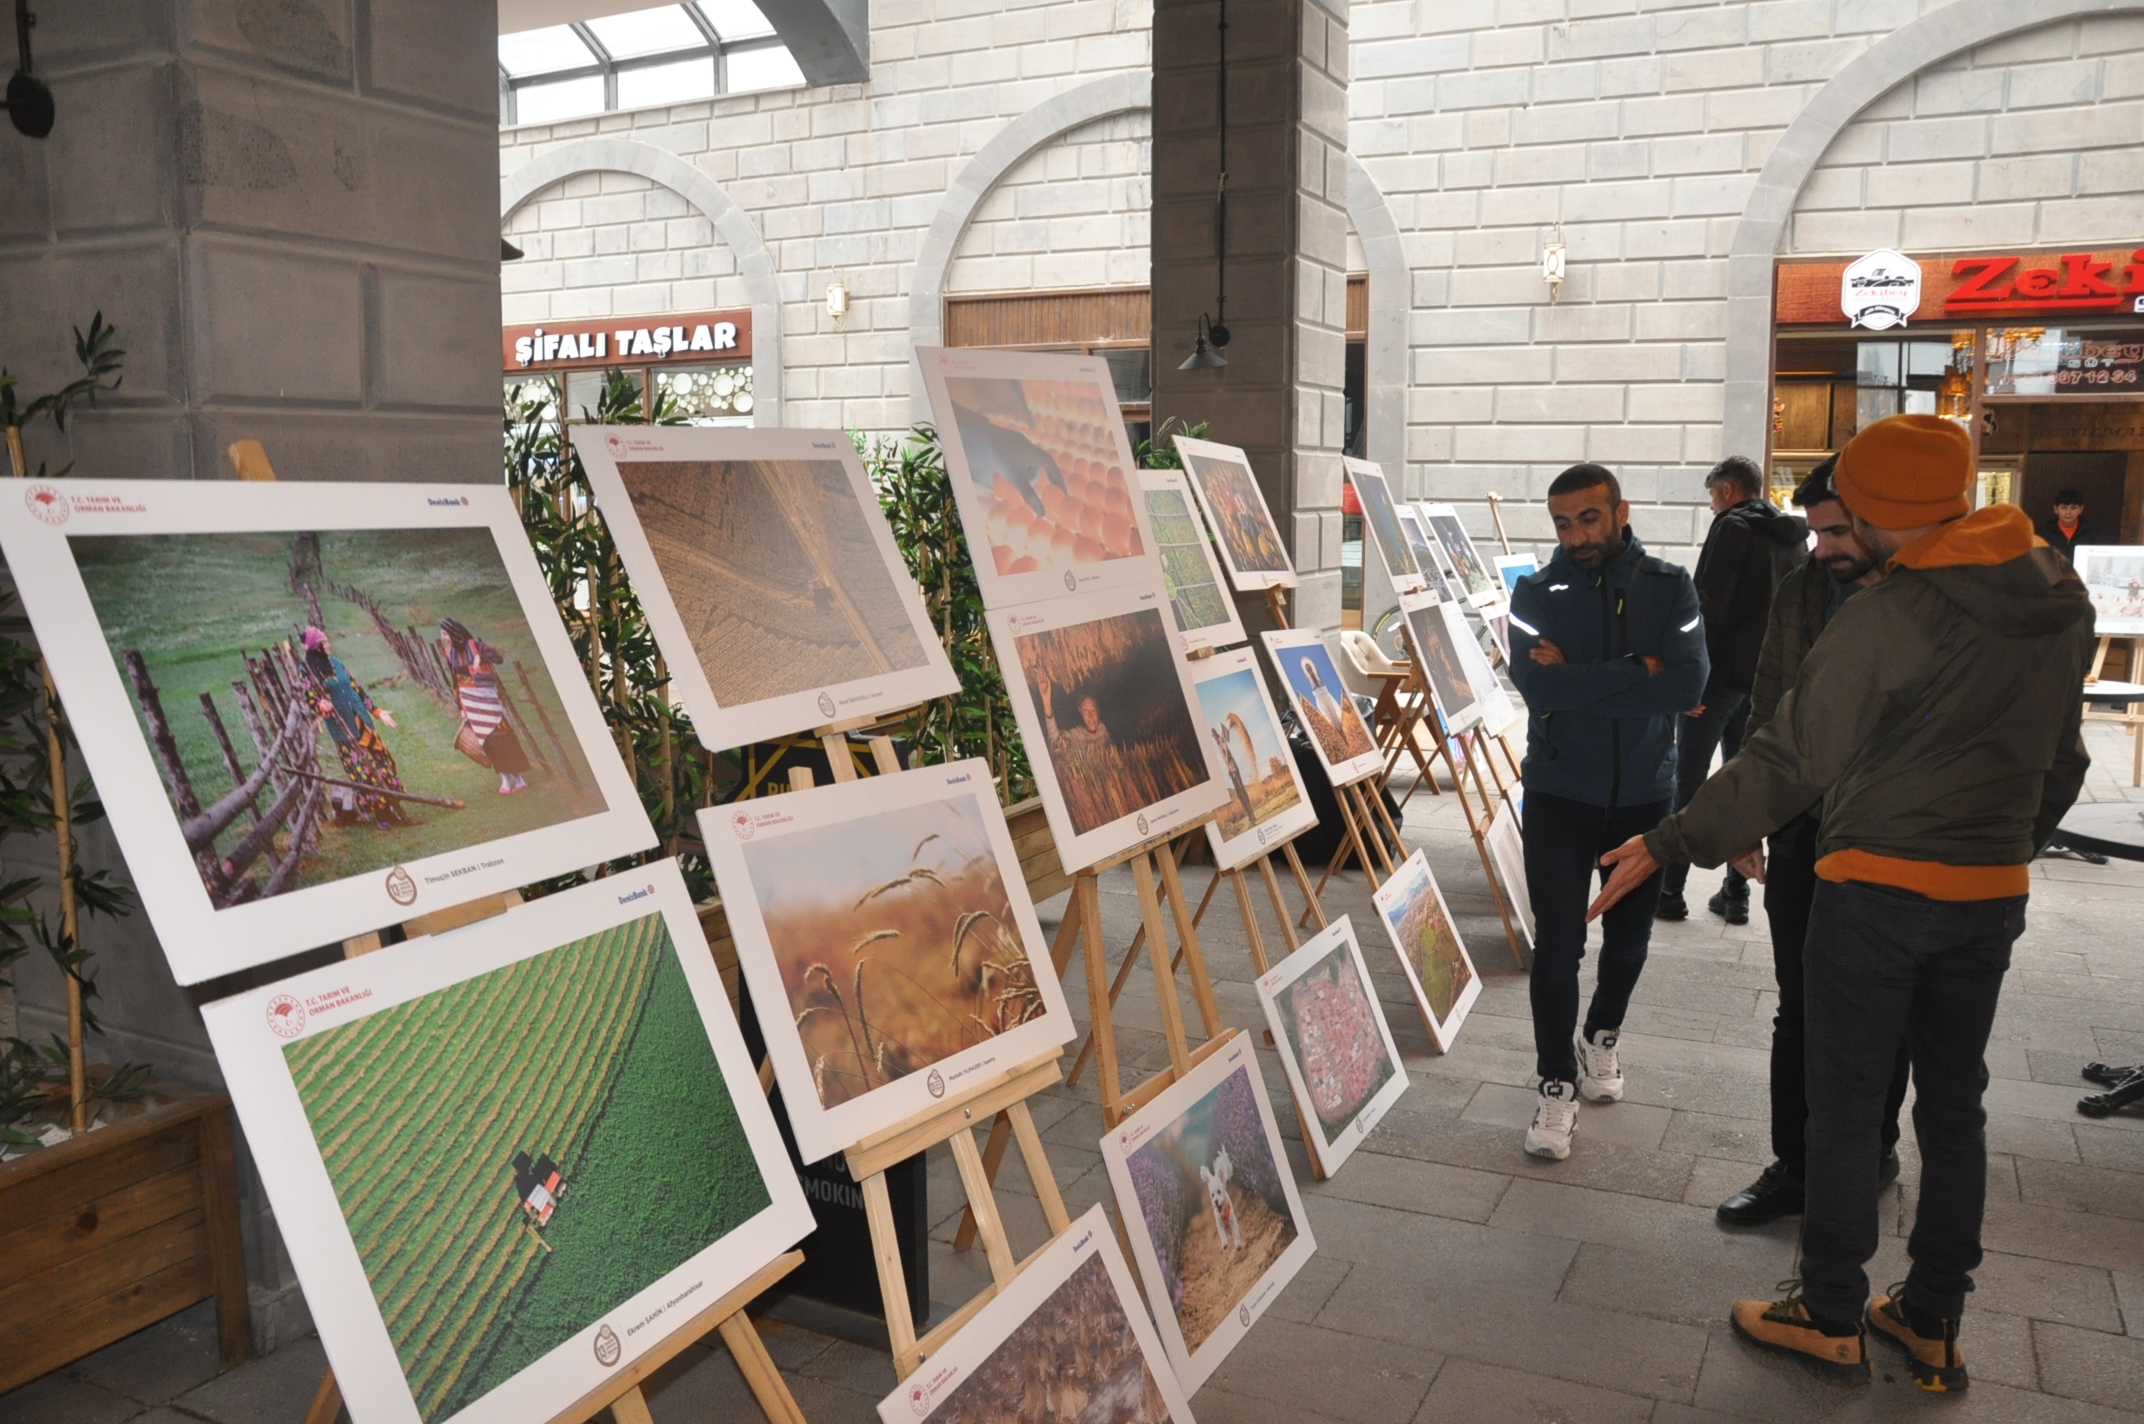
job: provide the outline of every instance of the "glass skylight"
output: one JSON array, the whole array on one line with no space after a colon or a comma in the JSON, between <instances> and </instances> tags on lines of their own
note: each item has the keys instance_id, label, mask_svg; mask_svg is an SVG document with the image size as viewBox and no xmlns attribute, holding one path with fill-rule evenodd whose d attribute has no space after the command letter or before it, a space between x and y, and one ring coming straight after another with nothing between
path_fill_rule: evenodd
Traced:
<instances>
[{"instance_id":1,"label":"glass skylight","mask_svg":"<svg viewBox=\"0 0 2144 1424\"><path fill-rule=\"evenodd\" d=\"M753 0L693 0L500 36L501 126L555 122L604 112L686 102L716 95L803 86L801 70Z\"/></svg>"}]
</instances>

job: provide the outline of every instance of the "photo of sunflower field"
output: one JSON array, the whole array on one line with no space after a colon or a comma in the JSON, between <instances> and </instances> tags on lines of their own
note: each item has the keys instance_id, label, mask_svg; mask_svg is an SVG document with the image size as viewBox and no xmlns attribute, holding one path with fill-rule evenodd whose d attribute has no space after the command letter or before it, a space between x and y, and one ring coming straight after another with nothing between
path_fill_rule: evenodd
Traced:
<instances>
[{"instance_id":1,"label":"photo of sunflower field","mask_svg":"<svg viewBox=\"0 0 2144 1424\"><path fill-rule=\"evenodd\" d=\"M770 1200L663 917L651 915L286 1045L284 1056L376 1303L423 1420L450 1417L771 1205Z\"/></svg>"}]
</instances>

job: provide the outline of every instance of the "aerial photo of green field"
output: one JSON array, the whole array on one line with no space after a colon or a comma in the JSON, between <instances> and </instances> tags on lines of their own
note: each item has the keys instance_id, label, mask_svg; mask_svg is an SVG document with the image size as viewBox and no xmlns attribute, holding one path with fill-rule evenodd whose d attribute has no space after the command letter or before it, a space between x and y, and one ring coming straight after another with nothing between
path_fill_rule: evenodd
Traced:
<instances>
[{"instance_id":1,"label":"aerial photo of green field","mask_svg":"<svg viewBox=\"0 0 2144 1424\"><path fill-rule=\"evenodd\" d=\"M218 906L361 875L601 812L605 805L539 651L489 528L76 537L71 542L85 585L139 719L144 711L126 656L138 652L197 803L205 808L236 785L232 766L249 775L261 762L255 725L274 740L291 693L319 713L324 681L312 668L341 666L344 713L312 716L312 730L277 760L319 795L307 820L289 808L280 827L268 816L267 841L249 860L240 849L262 822L242 812L215 837L202 876ZM498 655L498 675L528 768L524 786L502 795L502 776L455 747L463 720L454 683L437 658L441 619L454 618ZM287 781L279 776L256 795L255 810L268 813ZM316 617L327 644L309 661L303 635ZM356 737L368 730L378 750L357 749Z\"/></svg>"},{"instance_id":2,"label":"aerial photo of green field","mask_svg":"<svg viewBox=\"0 0 2144 1424\"><path fill-rule=\"evenodd\" d=\"M421 1415L428 1422L455 1414L771 1204L662 917L652 915L290 1044L283 1050L344 1216ZM516 1155L552 1161L562 1179L549 1195L547 1223L524 1203Z\"/></svg>"}]
</instances>

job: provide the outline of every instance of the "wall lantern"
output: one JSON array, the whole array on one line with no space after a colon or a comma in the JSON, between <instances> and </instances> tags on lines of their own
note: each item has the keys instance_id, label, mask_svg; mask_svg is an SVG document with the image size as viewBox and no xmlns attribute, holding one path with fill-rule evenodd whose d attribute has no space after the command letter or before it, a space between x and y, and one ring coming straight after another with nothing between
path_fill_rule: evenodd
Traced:
<instances>
[{"instance_id":1,"label":"wall lantern","mask_svg":"<svg viewBox=\"0 0 2144 1424\"><path fill-rule=\"evenodd\" d=\"M1560 289L1566 278L1567 272L1566 247L1558 224L1553 239L1544 244L1541 255L1541 273L1543 281L1549 286L1552 304L1560 298Z\"/></svg>"},{"instance_id":2,"label":"wall lantern","mask_svg":"<svg viewBox=\"0 0 2144 1424\"><path fill-rule=\"evenodd\" d=\"M849 313L851 305L851 294L844 284L838 281L829 285L826 290L826 307L828 315L838 323Z\"/></svg>"},{"instance_id":3,"label":"wall lantern","mask_svg":"<svg viewBox=\"0 0 2144 1424\"><path fill-rule=\"evenodd\" d=\"M52 92L44 82L33 77L30 34L37 18L28 8L28 0L15 0L15 20L18 44L19 67L7 82L5 107L14 126L26 136L42 139L49 135L55 122L55 106Z\"/></svg>"}]
</instances>

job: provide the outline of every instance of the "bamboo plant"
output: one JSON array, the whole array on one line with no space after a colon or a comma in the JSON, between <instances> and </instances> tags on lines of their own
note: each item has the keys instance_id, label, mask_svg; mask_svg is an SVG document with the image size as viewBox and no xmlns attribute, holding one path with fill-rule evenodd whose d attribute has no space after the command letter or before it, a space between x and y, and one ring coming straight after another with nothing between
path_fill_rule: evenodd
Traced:
<instances>
[{"instance_id":1,"label":"bamboo plant","mask_svg":"<svg viewBox=\"0 0 2144 1424\"><path fill-rule=\"evenodd\" d=\"M149 1074L146 1065L125 1065L93 1084L87 1067L86 1037L101 1030L92 1008L97 988L87 969L91 954L80 938L83 914L121 917L133 909L133 892L102 871L84 872L76 853L78 828L102 818L103 810L92 783L71 781L68 758L76 745L48 668L30 646L30 630L10 594L0 597L0 844L12 837L54 836L58 917L56 925L32 902L47 885L43 876L16 876L0 884L0 972L37 945L47 952L63 976L67 998L67 1036L42 1047L13 1035L0 1046L0 1145L23 1146L37 1140L18 1126L65 1081L66 1120L73 1132L87 1130L97 1100L118 1101L141 1094ZM22 431L42 417L64 432L70 406L118 388L124 351L98 312L86 332L75 328L75 355L81 374L58 390L24 401L18 393L18 378L0 366L0 420L13 476L30 478ZM40 461L36 478L63 478L72 472L73 463L51 471Z\"/></svg>"}]
</instances>

